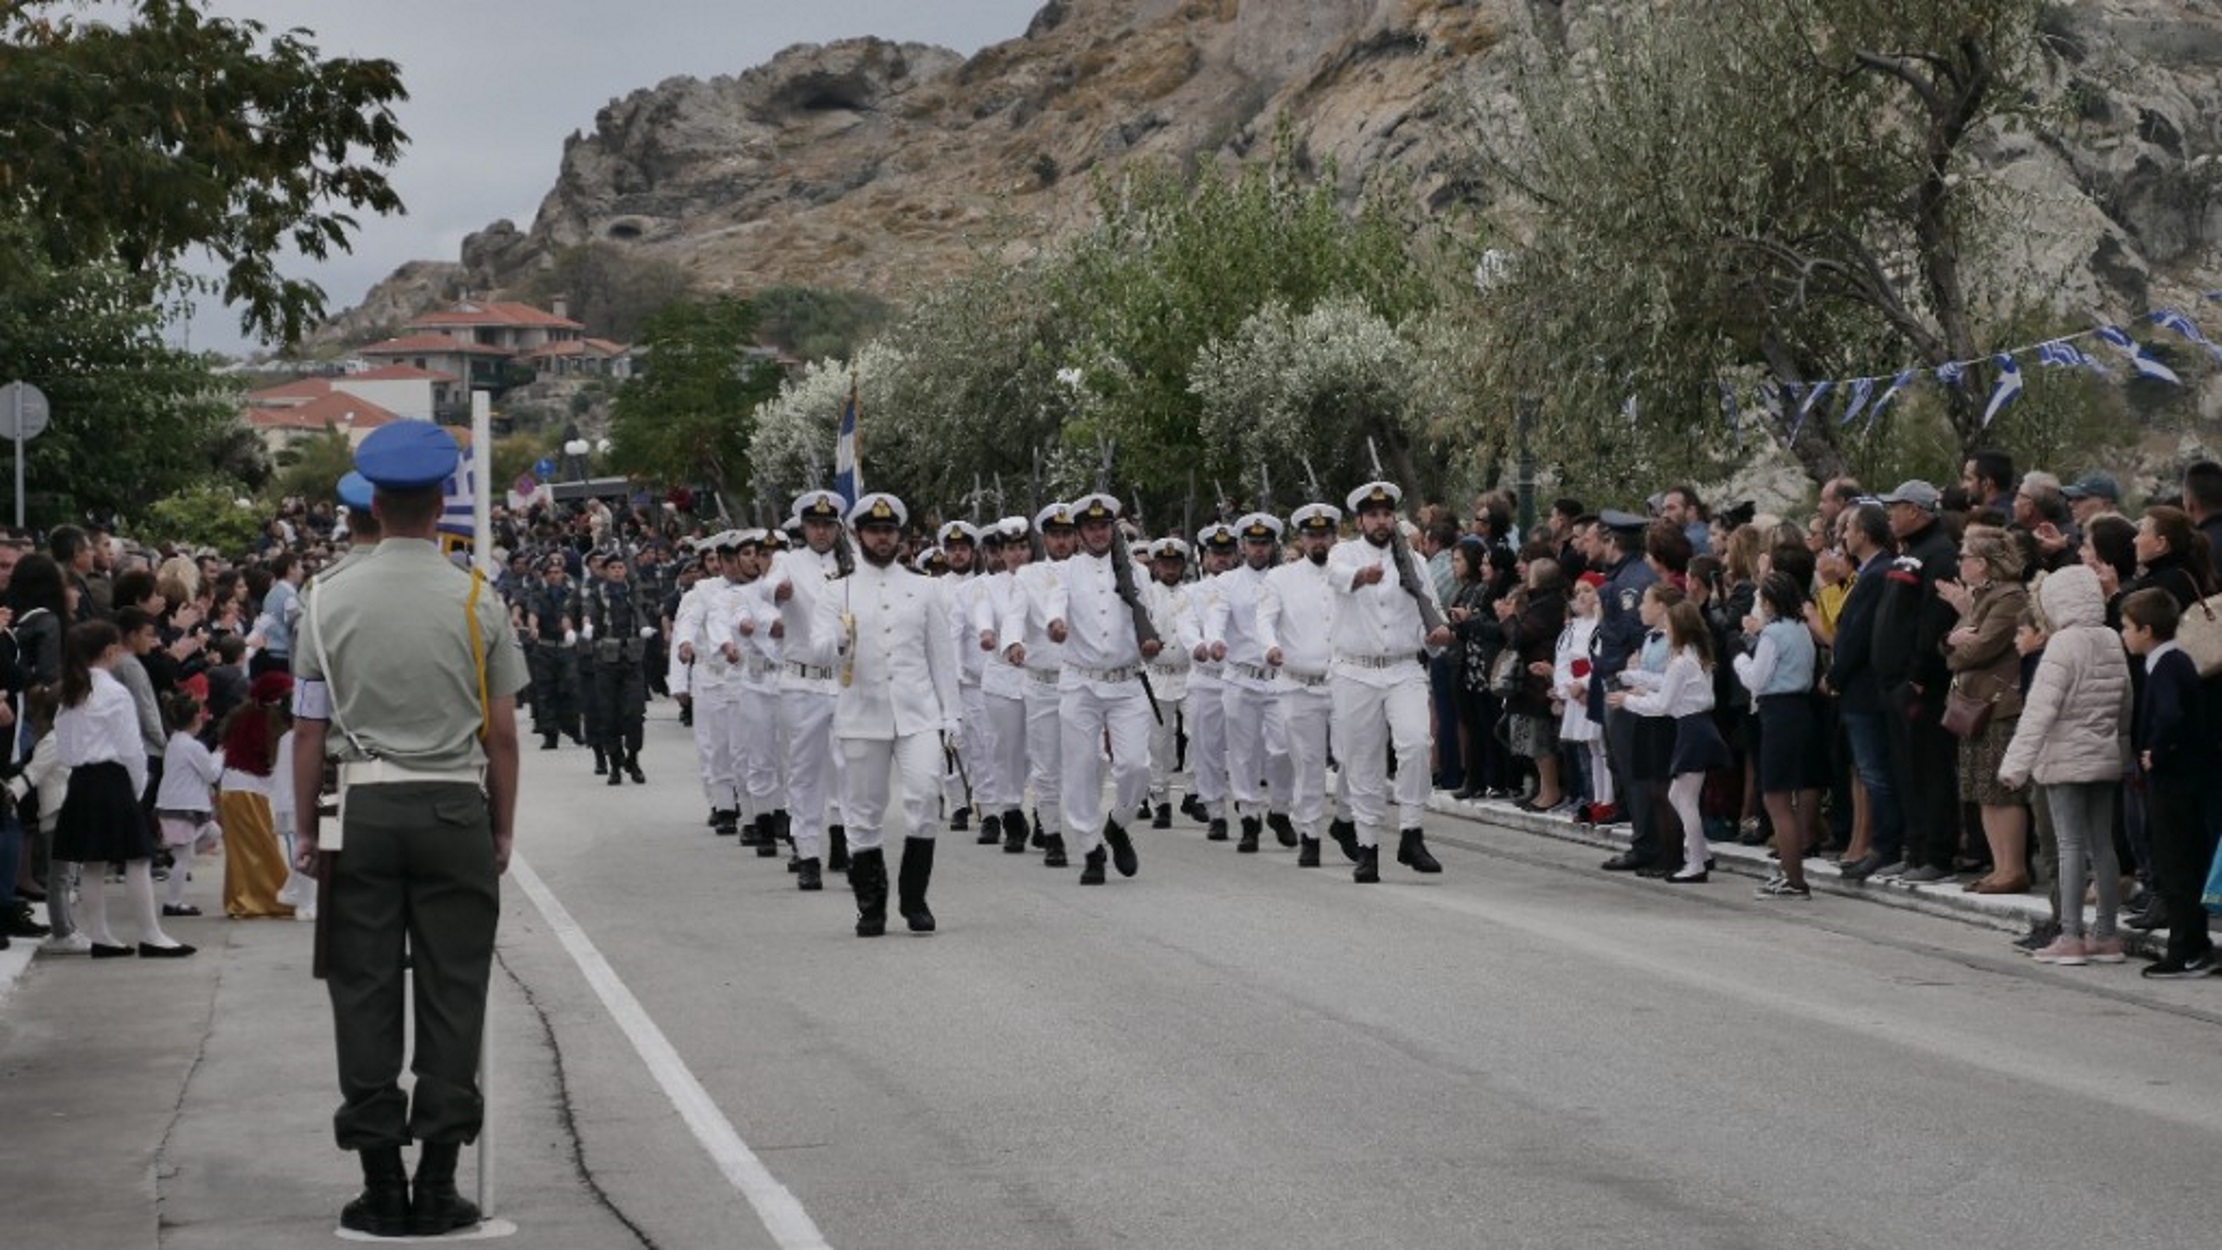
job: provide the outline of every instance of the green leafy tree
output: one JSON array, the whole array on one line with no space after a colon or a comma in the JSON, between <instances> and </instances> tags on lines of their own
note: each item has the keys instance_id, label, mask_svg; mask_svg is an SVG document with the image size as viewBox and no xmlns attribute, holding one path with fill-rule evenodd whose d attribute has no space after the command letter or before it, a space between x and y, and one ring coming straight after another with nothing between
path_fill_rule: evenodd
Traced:
<instances>
[{"instance_id":1,"label":"green leafy tree","mask_svg":"<svg viewBox=\"0 0 2222 1250\"><path fill-rule=\"evenodd\" d=\"M277 498L296 497L312 500L330 499L336 496L338 483L354 466L353 444L347 435L335 426L291 444L281 455L281 464L273 483L272 492Z\"/></svg>"},{"instance_id":2,"label":"green leafy tree","mask_svg":"<svg viewBox=\"0 0 2222 1250\"><path fill-rule=\"evenodd\" d=\"M1488 286L1478 344L1501 413L1523 392L1543 398L1546 441L1605 483L1628 474L1673 474L1733 452L1720 418L1719 382L1727 379L1745 409L1757 408L1761 382L1784 388L1906 364L1926 367L1980 357L1986 342L1979 309L2001 303L1981 276L2008 267L1998 225L2012 204L1976 163L1977 140L1999 128L2041 120L2040 0L1725 0L1715 5L1592 9L1584 47L1547 53L1523 68L1501 109L1482 108L1488 166L1511 189L1530 236ZM1847 467L1846 438L1825 415L1797 421L1794 402L1750 437L1785 439L1809 473L1826 477ZM1988 368L1974 369L1967 390L1946 396L1940 410L1958 447L1976 443ZM1884 416L1881 436L1920 408L1907 406Z\"/></svg>"},{"instance_id":3,"label":"green leafy tree","mask_svg":"<svg viewBox=\"0 0 2222 1250\"><path fill-rule=\"evenodd\" d=\"M891 312L886 302L867 292L793 285L766 288L750 299L759 316L758 332L764 343L777 347L802 360L849 359L862 343L880 331L890 320Z\"/></svg>"},{"instance_id":4,"label":"green leafy tree","mask_svg":"<svg viewBox=\"0 0 2222 1250\"><path fill-rule=\"evenodd\" d=\"M20 210L39 253L62 268L117 260L135 275L167 275L190 250L204 249L222 269L214 286L251 332L292 342L325 311L325 293L311 280L283 276L277 265L285 249L319 260L349 246L357 211L396 213L402 206L383 173L407 141L390 108L406 95L392 61L322 57L301 30L272 35L259 23L211 17L189 0L135 0L128 22L111 23L75 17L63 3L12 0L0 5L0 195Z\"/></svg>"},{"instance_id":5,"label":"green leafy tree","mask_svg":"<svg viewBox=\"0 0 2222 1250\"><path fill-rule=\"evenodd\" d=\"M205 479L150 502L132 531L150 542L173 542L185 545L210 548L231 556L242 556L252 549L262 530L264 513L229 482Z\"/></svg>"},{"instance_id":6,"label":"green leafy tree","mask_svg":"<svg viewBox=\"0 0 2222 1250\"><path fill-rule=\"evenodd\" d=\"M750 484L749 439L754 409L778 392L780 374L776 364L751 351L755 342L756 314L747 302L731 296L673 304L650 320L637 347L641 369L618 389L613 409L611 463L620 470L660 483L705 485L731 498Z\"/></svg>"}]
</instances>

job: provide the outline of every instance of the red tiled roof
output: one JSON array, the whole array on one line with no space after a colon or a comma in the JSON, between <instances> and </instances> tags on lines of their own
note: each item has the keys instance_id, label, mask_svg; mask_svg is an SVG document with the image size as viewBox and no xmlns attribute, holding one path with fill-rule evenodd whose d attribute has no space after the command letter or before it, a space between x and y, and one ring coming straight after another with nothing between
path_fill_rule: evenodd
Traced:
<instances>
[{"instance_id":1,"label":"red tiled roof","mask_svg":"<svg viewBox=\"0 0 2222 1250\"><path fill-rule=\"evenodd\" d=\"M249 392L246 397L249 402L256 405L273 406L307 401L331 393L330 381L323 377L306 377Z\"/></svg>"},{"instance_id":2,"label":"red tiled roof","mask_svg":"<svg viewBox=\"0 0 2222 1250\"><path fill-rule=\"evenodd\" d=\"M404 418L381 406L356 396L334 392L300 404L279 407L248 406L243 414L248 423L258 429L322 430L328 427L363 429L375 428Z\"/></svg>"},{"instance_id":3,"label":"red tiled roof","mask_svg":"<svg viewBox=\"0 0 2222 1250\"><path fill-rule=\"evenodd\" d=\"M513 354L507 349L463 340L444 335L425 333L390 339L358 349L358 355L369 356L434 355L446 353L457 353L508 357Z\"/></svg>"},{"instance_id":4,"label":"red tiled roof","mask_svg":"<svg viewBox=\"0 0 2222 1250\"><path fill-rule=\"evenodd\" d=\"M397 362L376 368L344 375L349 379L371 381L400 380L424 380L436 382L452 382L458 379L452 374L435 370L421 369Z\"/></svg>"},{"instance_id":5,"label":"red tiled roof","mask_svg":"<svg viewBox=\"0 0 2222 1250\"><path fill-rule=\"evenodd\" d=\"M424 314L409 322L411 329L476 326L538 327L583 329L583 324L523 303L511 302L463 302L440 311Z\"/></svg>"}]
</instances>

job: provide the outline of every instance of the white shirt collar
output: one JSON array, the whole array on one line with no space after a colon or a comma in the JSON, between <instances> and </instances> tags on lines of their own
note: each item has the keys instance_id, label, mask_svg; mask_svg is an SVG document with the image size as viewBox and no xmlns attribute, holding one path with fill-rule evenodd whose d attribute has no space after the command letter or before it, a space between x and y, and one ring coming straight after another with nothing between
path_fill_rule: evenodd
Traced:
<instances>
[{"instance_id":1,"label":"white shirt collar","mask_svg":"<svg viewBox=\"0 0 2222 1250\"><path fill-rule=\"evenodd\" d=\"M2148 675L2155 671L2158 663L2164 655L2181 649L2175 639L2169 639L2156 646L2144 657L2145 663L2145 671Z\"/></svg>"}]
</instances>

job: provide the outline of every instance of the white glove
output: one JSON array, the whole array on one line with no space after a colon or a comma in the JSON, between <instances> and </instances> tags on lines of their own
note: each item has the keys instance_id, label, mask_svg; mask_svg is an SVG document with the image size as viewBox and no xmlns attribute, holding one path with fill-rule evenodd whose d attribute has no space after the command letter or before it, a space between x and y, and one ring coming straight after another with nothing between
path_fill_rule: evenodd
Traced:
<instances>
[{"instance_id":1,"label":"white glove","mask_svg":"<svg viewBox=\"0 0 2222 1250\"><path fill-rule=\"evenodd\" d=\"M594 636L594 628L591 622L587 622L579 631L579 636L587 640L592 640Z\"/></svg>"},{"instance_id":2,"label":"white glove","mask_svg":"<svg viewBox=\"0 0 2222 1250\"><path fill-rule=\"evenodd\" d=\"M579 635L577 630L573 629L565 632L563 640L566 645L574 644L578 641Z\"/></svg>"},{"instance_id":3,"label":"white glove","mask_svg":"<svg viewBox=\"0 0 2222 1250\"><path fill-rule=\"evenodd\" d=\"M646 639L654 638L658 634L658 629L653 626L642 626L639 632L641 638Z\"/></svg>"}]
</instances>

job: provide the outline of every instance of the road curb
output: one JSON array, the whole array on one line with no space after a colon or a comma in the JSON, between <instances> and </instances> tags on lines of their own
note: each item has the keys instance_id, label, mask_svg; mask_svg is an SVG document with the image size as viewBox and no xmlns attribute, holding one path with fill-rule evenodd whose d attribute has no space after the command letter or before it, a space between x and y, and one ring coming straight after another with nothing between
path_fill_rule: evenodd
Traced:
<instances>
[{"instance_id":1,"label":"road curb","mask_svg":"<svg viewBox=\"0 0 2222 1250\"><path fill-rule=\"evenodd\" d=\"M1815 858L1805 864L1808 883L1814 894L1857 899L1888 907L1962 922L2019 935L2050 916L2049 902L2042 894L1986 895L1967 893L1958 879L1924 885L1887 881L1845 879L1831 861ZM1427 808L1437 815L1615 852L1626 849L1631 839L1619 828L1600 830L1561 816L1524 812L1505 801L1465 801L1438 792L1429 797ZM1775 870L1765 848L1717 842L1711 844L1719 870L1761 880ZM2128 952L2155 957L2162 953L2164 941L2153 935L2124 929L2120 935ZM2093 917L2086 909L2087 931Z\"/></svg>"}]
</instances>

